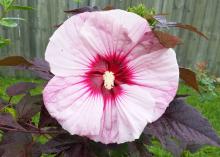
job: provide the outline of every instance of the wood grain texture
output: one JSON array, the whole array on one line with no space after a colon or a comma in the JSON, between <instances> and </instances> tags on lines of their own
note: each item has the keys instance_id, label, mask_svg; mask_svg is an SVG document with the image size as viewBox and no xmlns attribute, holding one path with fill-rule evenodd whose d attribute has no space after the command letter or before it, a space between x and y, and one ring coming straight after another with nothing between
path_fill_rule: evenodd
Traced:
<instances>
[{"instance_id":1,"label":"wood grain texture","mask_svg":"<svg viewBox=\"0 0 220 157\"><path fill-rule=\"evenodd\" d=\"M12 29L0 28L0 34L11 39L13 44L0 50L0 58L11 55L21 55L30 58L39 57L44 58L44 53L50 37L56 29L53 26L61 23L70 16L63 13L64 10L77 8L89 5L93 6L97 5L103 8L107 5L111 4L117 8L125 9L129 6L136 5L142 3L149 7L154 7L158 13L168 13L167 18L171 21L175 21L193 25L206 34L209 39L208 41L194 33L174 28L167 30L182 39L183 43L176 48L177 56L179 64L182 66L193 68L197 62L203 61L207 61L209 70L220 77L220 69L219 71L220 63L220 9L220 0L36 0L17 0L18 4L33 6L31 7L36 8L32 11L14 11L8 16L22 17L27 20L24 22L19 22L19 27ZM0 67L0 75L20 76L24 76L24 73L11 70L3 70Z\"/></svg>"}]
</instances>

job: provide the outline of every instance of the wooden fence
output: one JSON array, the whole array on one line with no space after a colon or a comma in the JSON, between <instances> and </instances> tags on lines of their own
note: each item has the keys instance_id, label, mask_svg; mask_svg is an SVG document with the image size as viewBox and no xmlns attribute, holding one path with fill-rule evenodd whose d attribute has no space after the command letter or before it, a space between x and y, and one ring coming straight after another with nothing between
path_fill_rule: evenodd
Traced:
<instances>
[{"instance_id":1,"label":"wooden fence","mask_svg":"<svg viewBox=\"0 0 220 157\"><path fill-rule=\"evenodd\" d=\"M220 17L220 0L16 0L19 4L31 6L36 9L32 11L16 11L12 13L13 16L26 18L26 22L20 22L18 28L12 29L4 29L0 28L0 34L12 39L12 44L6 48L0 50L0 57L2 58L9 55L22 55L28 58L43 57L47 43L49 38L55 30L54 25L61 23L68 17L63 11L71 8L75 8L88 5L92 6L96 5L102 7L110 4L118 8L126 9L128 7L142 3L149 7L154 7L158 13L169 13L168 18L170 21L174 21L191 24L195 26L209 37L208 41L200 37L193 33L183 30L175 29L169 29L172 33L182 38L184 43L177 47L176 50L179 64L188 67L194 67L196 63L203 61L207 61L209 70L216 75L220 75ZM1 73L1 75L6 74L15 75L19 75L19 73L12 70L8 70Z\"/></svg>"}]
</instances>

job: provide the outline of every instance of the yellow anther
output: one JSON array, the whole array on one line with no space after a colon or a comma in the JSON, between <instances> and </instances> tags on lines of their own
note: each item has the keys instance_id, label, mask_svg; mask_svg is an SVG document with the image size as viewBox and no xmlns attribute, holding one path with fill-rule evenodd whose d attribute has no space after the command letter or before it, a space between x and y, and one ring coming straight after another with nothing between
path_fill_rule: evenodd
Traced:
<instances>
[{"instance_id":1,"label":"yellow anther","mask_svg":"<svg viewBox=\"0 0 220 157\"><path fill-rule=\"evenodd\" d=\"M107 71L103 74L104 86L106 89L111 90L114 86L114 82L115 78L114 73L110 71Z\"/></svg>"}]
</instances>

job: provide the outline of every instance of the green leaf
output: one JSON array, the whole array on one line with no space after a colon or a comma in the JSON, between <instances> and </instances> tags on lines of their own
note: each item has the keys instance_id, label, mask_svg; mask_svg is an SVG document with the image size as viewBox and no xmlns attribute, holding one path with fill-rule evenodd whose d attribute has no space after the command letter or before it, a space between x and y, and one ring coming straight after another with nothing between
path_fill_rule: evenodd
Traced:
<instances>
[{"instance_id":1,"label":"green leaf","mask_svg":"<svg viewBox=\"0 0 220 157\"><path fill-rule=\"evenodd\" d=\"M33 8L29 6L24 6L12 5L14 6L10 6L9 9L12 10L33 10Z\"/></svg>"},{"instance_id":2,"label":"green leaf","mask_svg":"<svg viewBox=\"0 0 220 157\"><path fill-rule=\"evenodd\" d=\"M144 18L149 22L150 26L154 26L156 24L156 20L152 17L156 14L156 10L153 8L148 8L144 5L142 4L138 4L140 5L130 7L126 10L129 12L132 12Z\"/></svg>"},{"instance_id":3,"label":"green leaf","mask_svg":"<svg viewBox=\"0 0 220 157\"><path fill-rule=\"evenodd\" d=\"M73 0L74 3L82 3L82 1L80 0Z\"/></svg>"},{"instance_id":4,"label":"green leaf","mask_svg":"<svg viewBox=\"0 0 220 157\"><path fill-rule=\"evenodd\" d=\"M16 118L17 114L15 109L10 107L6 107L4 110L4 112L9 113L13 116L12 117Z\"/></svg>"},{"instance_id":5,"label":"green leaf","mask_svg":"<svg viewBox=\"0 0 220 157\"><path fill-rule=\"evenodd\" d=\"M0 48L1 48L10 44L10 39L6 39L2 37L0 37Z\"/></svg>"},{"instance_id":6,"label":"green leaf","mask_svg":"<svg viewBox=\"0 0 220 157\"><path fill-rule=\"evenodd\" d=\"M0 25L7 27L12 27L10 28L17 27L18 24L17 23L14 19L2 18L0 21Z\"/></svg>"},{"instance_id":7,"label":"green leaf","mask_svg":"<svg viewBox=\"0 0 220 157\"><path fill-rule=\"evenodd\" d=\"M0 6L1 4L4 8L5 9L7 10L12 4L14 0L0 0Z\"/></svg>"},{"instance_id":8,"label":"green leaf","mask_svg":"<svg viewBox=\"0 0 220 157\"><path fill-rule=\"evenodd\" d=\"M21 20L19 21L24 21L24 19L22 18L8 17L4 18L3 17L0 21L0 25L7 27L11 27L12 28L17 27L17 25L18 25L16 21Z\"/></svg>"},{"instance_id":9,"label":"green leaf","mask_svg":"<svg viewBox=\"0 0 220 157\"><path fill-rule=\"evenodd\" d=\"M10 20L14 20L25 21L25 19L24 18L16 17L6 17L2 19Z\"/></svg>"}]
</instances>

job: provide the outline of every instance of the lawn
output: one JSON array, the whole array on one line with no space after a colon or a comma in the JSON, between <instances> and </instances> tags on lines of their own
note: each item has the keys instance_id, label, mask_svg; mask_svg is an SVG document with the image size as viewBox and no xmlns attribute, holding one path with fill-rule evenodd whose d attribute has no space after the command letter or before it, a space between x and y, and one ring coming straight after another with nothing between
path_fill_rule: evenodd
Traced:
<instances>
[{"instance_id":1,"label":"lawn","mask_svg":"<svg viewBox=\"0 0 220 157\"><path fill-rule=\"evenodd\" d=\"M209 119L210 122L219 135L220 135L220 88L217 89L217 96L213 96L209 93L201 95L196 92L190 88L186 87L186 86L181 84L178 93L183 94L187 94L191 95L187 98L187 102L192 105L196 107L205 117ZM42 81L41 80L27 79L17 79L8 77L6 78L0 77L0 98L2 98L6 100L9 99L7 95L5 93L6 88L11 85L17 82L24 81L41 83ZM220 155L220 148L210 147L208 146L201 149L197 153L193 154L192 154L188 152L184 152L183 157L219 157ZM149 147L149 150L154 153L156 157L172 157L172 155L168 152L161 148L161 147L159 143L160 142L154 141L153 146ZM40 87L32 91L35 95L35 93L39 93L42 89ZM16 97L11 101L18 101L20 97ZM8 111L12 113L14 112L12 111ZM48 156L43 156L46 157Z\"/></svg>"}]
</instances>

